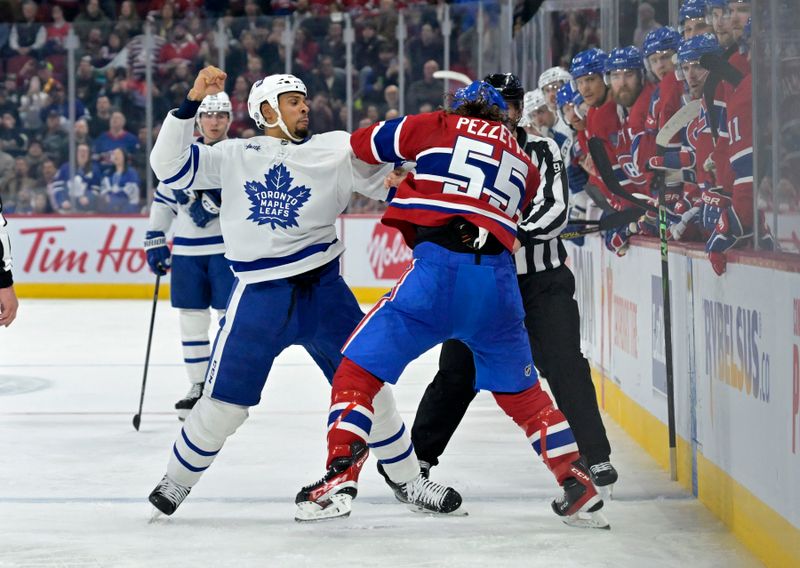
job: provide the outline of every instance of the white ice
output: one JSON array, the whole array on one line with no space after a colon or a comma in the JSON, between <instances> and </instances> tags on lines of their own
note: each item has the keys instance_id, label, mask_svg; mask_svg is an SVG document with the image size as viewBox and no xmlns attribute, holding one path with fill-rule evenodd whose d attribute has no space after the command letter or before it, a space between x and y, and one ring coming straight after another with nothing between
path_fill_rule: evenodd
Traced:
<instances>
[{"instance_id":1,"label":"white ice","mask_svg":"<svg viewBox=\"0 0 800 568\"><path fill-rule=\"evenodd\" d=\"M323 475L326 409L330 388L301 347L288 350L276 361L260 404L230 441L175 515L150 525L147 496L162 475L179 425L171 405L189 388L180 355L177 314L166 301L159 304L141 431L135 432L130 422L137 409L150 308L147 301L78 301L24 300L12 328L0 329L0 566L268 566L272 567L435 566L616 566L750 566L759 564L708 510L673 482L610 419L606 419L620 476L615 499L605 507L612 531L568 528L551 512L549 502L558 491L554 481L515 426L486 394L478 396L433 475L461 490L469 516L454 518L414 515L394 499L370 460L365 467L351 518L308 525L294 523L294 497L299 487ZM410 428L417 402L436 369L438 349L411 364L394 393Z\"/></svg>"}]
</instances>

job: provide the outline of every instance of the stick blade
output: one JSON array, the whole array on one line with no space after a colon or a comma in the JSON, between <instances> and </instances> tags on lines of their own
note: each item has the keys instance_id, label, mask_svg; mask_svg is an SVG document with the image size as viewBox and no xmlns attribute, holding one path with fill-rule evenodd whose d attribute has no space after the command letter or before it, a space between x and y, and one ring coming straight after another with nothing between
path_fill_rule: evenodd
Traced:
<instances>
[{"instance_id":1,"label":"stick blade","mask_svg":"<svg viewBox=\"0 0 800 568\"><path fill-rule=\"evenodd\" d=\"M133 418L132 420L133 426L137 432L140 428L141 416L141 415L137 413Z\"/></svg>"}]
</instances>

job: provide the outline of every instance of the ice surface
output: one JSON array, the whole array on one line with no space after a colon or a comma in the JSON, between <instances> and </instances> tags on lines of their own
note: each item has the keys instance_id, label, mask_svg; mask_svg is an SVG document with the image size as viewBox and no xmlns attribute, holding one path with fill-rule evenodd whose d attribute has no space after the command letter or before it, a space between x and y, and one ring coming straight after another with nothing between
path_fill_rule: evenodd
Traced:
<instances>
[{"instance_id":1,"label":"ice surface","mask_svg":"<svg viewBox=\"0 0 800 568\"><path fill-rule=\"evenodd\" d=\"M548 506L558 487L516 427L483 393L476 399L433 476L460 489L470 516L453 518L416 515L397 503L369 460L365 468L351 518L303 526L293 522L294 497L299 487L323 475L326 413L329 389L322 375L301 347L287 350L276 362L259 406L234 436L175 515L149 525L150 506L145 498L164 473L171 446L180 426L171 407L188 389L180 353L177 311L160 301L141 432L134 431L130 422L137 409L150 308L149 302L23 300L17 320L10 329L0 328L0 566L271 566L371 567L562 566L751 566L759 564L711 513L674 483L610 419L606 419L621 479L605 512L612 525L611 532L566 527ZM417 402L436 369L437 349L411 364L394 393L410 428Z\"/></svg>"}]
</instances>

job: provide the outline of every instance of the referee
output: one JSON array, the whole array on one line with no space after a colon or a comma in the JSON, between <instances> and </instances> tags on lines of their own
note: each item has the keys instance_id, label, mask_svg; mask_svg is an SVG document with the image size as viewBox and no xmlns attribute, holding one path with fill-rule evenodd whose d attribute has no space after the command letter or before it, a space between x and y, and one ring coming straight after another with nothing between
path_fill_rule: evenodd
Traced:
<instances>
[{"instance_id":1,"label":"referee","mask_svg":"<svg viewBox=\"0 0 800 568\"><path fill-rule=\"evenodd\" d=\"M2 202L0 199L0 326L8 327L15 319L18 306L18 302L13 287L13 280L11 272L12 263L10 242L6 228L6 221L3 215L3 209Z\"/></svg>"},{"instance_id":2,"label":"referee","mask_svg":"<svg viewBox=\"0 0 800 568\"><path fill-rule=\"evenodd\" d=\"M574 276L565 264L567 253L558 235L567 223L569 191L559 147L553 139L528 135L518 126L524 90L517 76L509 73L488 75L484 80L496 88L508 103L510 128L516 128L518 139L540 171L541 185L518 227L518 237L522 246L515 256L519 283L526 315L525 319L534 361L542 376L546 377L557 404L567 419L596 486L608 486L616 481L618 474L610 462L610 446L599 411L589 366L580 349L579 311L574 297L575 287ZM414 448L425 475L438 460L476 394L474 386L476 372L472 352L459 340L448 340L442 346L437 374L427 388L418 408L411 435ZM399 499L403 500L403 493L384 475Z\"/></svg>"}]
</instances>

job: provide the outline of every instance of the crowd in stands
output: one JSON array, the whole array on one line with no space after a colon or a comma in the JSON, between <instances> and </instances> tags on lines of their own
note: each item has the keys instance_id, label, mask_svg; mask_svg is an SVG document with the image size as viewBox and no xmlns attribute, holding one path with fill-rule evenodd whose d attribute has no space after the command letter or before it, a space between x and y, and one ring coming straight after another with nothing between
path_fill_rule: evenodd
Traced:
<instances>
[{"instance_id":1,"label":"crowd in stands","mask_svg":"<svg viewBox=\"0 0 800 568\"><path fill-rule=\"evenodd\" d=\"M442 104L444 84L432 75L444 65L443 0L243 0L224 2L218 0L130 1L17 0L0 4L0 196L8 213L143 213L148 205L145 110L148 95L152 97L155 137L162 117L181 102L199 68L209 64L225 66L233 109L230 137L249 137L257 134L247 112L247 96L253 83L267 74L284 71L286 56L284 33L288 24L293 28L292 71L308 84L314 132L347 128L344 10L349 12L355 34L353 49L353 126L361 126L399 114L401 72L405 82L405 112L410 113L431 110ZM451 69L474 77L479 56L485 69L495 69L499 63L500 0L483 0L483 42L478 42L478 4L471 0L452 0L449 7L454 30L450 37ZM559 25L569 39L563 57L597 43L597 10L585 10L562 16ZM71 29L77 37L74 78L75 94L73 109L69 109L67 44ZM399 9L406 9L405 69L400 69L396 34ZM145 23L151 26L153 41L153 84L146 85ZM522 24L527 1L517 0L517 28ZM70 168L69 129L75 134L75 161ZM374 210L375 203L352 204L355 211ZM220 61L219 44L223 44L224 62Z\"/></svg>"}]
</instances>

